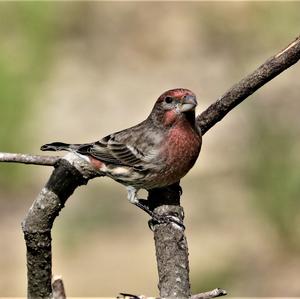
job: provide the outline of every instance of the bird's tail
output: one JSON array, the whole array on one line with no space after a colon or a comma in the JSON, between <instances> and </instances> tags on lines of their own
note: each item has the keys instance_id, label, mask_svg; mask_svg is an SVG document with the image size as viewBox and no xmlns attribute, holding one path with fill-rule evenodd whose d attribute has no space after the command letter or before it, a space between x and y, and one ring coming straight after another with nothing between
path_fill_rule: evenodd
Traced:
<instances>
[{"instance_id":1,"label":"bird's tail","mask_svg":"<svg viewBox=\"0 0 300 299\"><path fill-rule=\"evenodd\" d=\"M40 149L43 151L59 151L66 150L68 151L73 149L73 145L65 143L59 142L53 142L48 144L42 145Z\"/></svg>"}]
</instances>

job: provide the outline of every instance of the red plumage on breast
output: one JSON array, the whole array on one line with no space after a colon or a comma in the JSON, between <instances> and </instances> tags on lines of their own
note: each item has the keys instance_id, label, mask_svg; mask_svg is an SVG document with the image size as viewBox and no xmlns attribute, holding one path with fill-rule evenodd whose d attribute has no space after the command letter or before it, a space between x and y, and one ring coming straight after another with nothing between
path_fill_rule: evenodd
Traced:
<instances>
[{"instance_id":1,"label":"red plumage on breast","mask_svg":"<svg viewBox=\"0 0 300 299\"><path fill-rule=\"evenodd\" d=\"M164 175L166 179L171 182L167 184L173 183L179 181L182 177L186 175L188 171L192 168L196 161L199 155L201 147L202 140L201 136L196 129L191 126L188 122L184 121L179 123L175 127L171 128L167 137L166 146L164 150L166 157L166 167L164 171Z\"/></svg>"}]
</instances>

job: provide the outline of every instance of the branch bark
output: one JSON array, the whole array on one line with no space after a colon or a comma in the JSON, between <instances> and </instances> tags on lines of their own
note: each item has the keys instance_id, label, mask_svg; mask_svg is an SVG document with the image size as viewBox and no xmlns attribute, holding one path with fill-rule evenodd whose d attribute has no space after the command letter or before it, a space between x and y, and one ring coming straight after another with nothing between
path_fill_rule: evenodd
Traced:
<instances>
[{"instance_id":1,"label":"branch bark","mask_svg":"<svg viewBox=\"0 0 300 299\"><path fill-rule=\"evenodd\" d=\"M56 166L48 182L30 209L22 225L26 242L27 250L28 282L28 297L33 298L48 298L52 297L51 280L51 229L54 221L67 199L79 185L86 184L89 179L102 175L95 172L86 161L73 154L68 154L61 160L56 157L0 153L0 161ZM182 228L172 223L166 224L157 224L153 226L158 265L160 297L167 297L186 298L190 297L189 271L187 242ZM230 111L267 82L297 62L300 58L300 37L283 50L269 59L256 70L229 89L226 93L196 118L203 135ZM180 190L179 183L165 188L157 189L149 191L148 204L156 213L176 217L183 220L183 210L180 206ZM191 297L192 299L209 298L226 294L222 289L220 293L204 293L200 297L196 295Z\"/></svg>"}]
</instances>

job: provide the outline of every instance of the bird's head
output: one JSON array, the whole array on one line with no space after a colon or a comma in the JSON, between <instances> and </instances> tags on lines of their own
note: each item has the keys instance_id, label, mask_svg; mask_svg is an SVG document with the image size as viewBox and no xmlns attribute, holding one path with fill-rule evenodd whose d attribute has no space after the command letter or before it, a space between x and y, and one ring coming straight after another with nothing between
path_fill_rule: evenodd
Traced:
<instances>
[{"instance_id":1,"label":"bird's head","mask_svg":"<svg viewBox=\"0 0 300 299\"><path fill-rule=\"evenodd\" d=\"M176 89L168 90L161 95L156 102L151 114L153 116L160 122L162 122L166 125L171 125L177 120L182 119L186 119L194 121L195 117L195 109L197 105L196 95L190 90L181 88Z\"/></svg>"},{"instance_id":2,"label":"bird's head","mask_svg":"<svg viewBox=\"0 0 300 299\"><path fill-rule=\"evenodd\" d=\"M197 105L197 102L195 94L191 91L187 89L179 88L175 89L169 90L163 93L158 99L156 103L158 105L164 110L166 111L173 110L177 113L183 113L194 110Z\"/></svg>"}]
</instances>

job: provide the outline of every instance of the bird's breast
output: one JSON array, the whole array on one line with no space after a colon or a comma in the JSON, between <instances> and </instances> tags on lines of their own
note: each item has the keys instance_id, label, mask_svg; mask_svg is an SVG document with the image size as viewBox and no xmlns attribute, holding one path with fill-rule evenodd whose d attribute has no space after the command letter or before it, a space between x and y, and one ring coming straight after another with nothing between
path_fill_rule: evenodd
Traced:
<instances>
[{"instance_id":1,"label":"bird's breast","mask_svg":"<svg viewBox=\"0 0 300 299\"><path fill-rule=\"evenodd\" d=\"M198 157L201 147L201 136L188 124L180 124L172 128L171 128L166 140L164 148L165 161L166 161L164 169L164 175L171 183L175 182L179 180L192 168Z\"/></svg>"}]
</instances>

